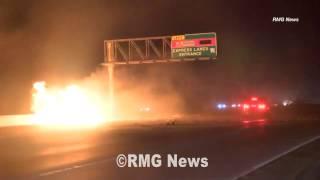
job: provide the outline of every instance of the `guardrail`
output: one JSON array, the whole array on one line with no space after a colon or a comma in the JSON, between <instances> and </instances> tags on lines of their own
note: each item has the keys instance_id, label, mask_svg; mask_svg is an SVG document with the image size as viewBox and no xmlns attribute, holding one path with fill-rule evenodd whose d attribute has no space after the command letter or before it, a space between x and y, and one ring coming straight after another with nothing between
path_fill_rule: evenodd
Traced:
<instances>
[{"instance_id":1,"label":"guardrail","mask_svg":"<svg viewBox=\"0 0 320 180\"><path fill-rule=\"evenodd\" d=\"M0 127L14 126L27 125L31 125L32 123L32 114L23 114L21 115L4 115L0 116Z\"/></svg>"}]
</instances>

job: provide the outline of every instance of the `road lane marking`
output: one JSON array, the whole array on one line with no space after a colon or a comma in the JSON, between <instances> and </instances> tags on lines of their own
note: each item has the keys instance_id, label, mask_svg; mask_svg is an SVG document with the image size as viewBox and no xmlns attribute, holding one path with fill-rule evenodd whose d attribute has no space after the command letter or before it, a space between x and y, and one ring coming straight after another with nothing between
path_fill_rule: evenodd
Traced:
<instances>
[{"instance_id":1,"label":"road lane marking","mask_svg":"<svg viewBox=\"0 0 320 180\"><path fill-rule=\"evenodd\" d=\"M57 154L61 153L60 154L69 152L82 150L87 149L91 149L89 148L95 147L95 146L88 143L83 143L85 144L78 144L72 145L61 147L51 147L47 148L42 151L40 151L40 156L43 156Z\"/></svg>"},{"instance_id":2,"label":"road lane marking","mask_svg":"<svg viewBox=\"0 0 320 180\"><path fill-rule=\"evenodd\" d=\"M94 161L83 164L77 165L75 165L71 167L67 167L60 169L58 169L50 171L45 172L38 175L38 176L42 177L49 176L57 174L62 173L69 171L92 166L102 163L108 162L112 160L114 161L116 158L116 156L114 156L112 157L98 161ZM243 131L247 131L246 130L245 128L241 128L237 130L232 132L233 133L227 132L226 132L219 136L220 138L224 138L231 135L237 134ZM179 145L181 148L181 145L190 145L189 141L185 143L180 143ZM221 140L218 137L217 141Z\"/></svg>"},{"instance_id":3,"label":"road lane marking","mask_svg":"<svg viewBox=\"0 0 320 180\"><path fill-rule=\"evenodd\" d=\"M237 180L259 169L265 166L282 157L302 147L319 139L320 139L320 135L318 135L293 147L273 157L267 160L252 167L247 170L244 171L238 175L237 175L230 179L232 180Z\"/></svg>"},{"instance_id":4,"label":"road lane marking","mask_svg":"<svg viewBox=\"0 0 320 180\"><path fill-rule=\"evenodd\" d=\"M41 177L48 176L49 176L66 172L82 168L88 167L107 162L113 161L117 158L114 156L108 158L100 160L88 162L88 163L81 164L70 166L72 167L67 167L60 169L53 170L41 173L37 175ZM316 140L320 138L320 134L319 136L314 137L284 152L279 154L280 155L275 156L272 158L253 167L243 172L238 175L231 178L233 180L237 180L237 179L250 173L257 169L258 169L267 164L291 152L303 146ZM239 132L246 131L246 128L241 128L237 130L232 132L231 134L229 133L223 133L223 135L221 137L223 138L232 134L238 134ZM191 144L189 143L188 143L189 145ZM250 127L253 128L255 127Z\"/></svg>"},{"instance_id":5,"label":"road lane marking","mask_svg":"<svg viewBox=\"0 0 320 180\"><path fill-rule=\"evenodd\" d=\"M87 167L92 166L103 163L107 162L112 161L116 158L112 157L111 158L103 159L104 160L90 162L78 165L73 165L73 166L60 169L50 171L39 174L40 177L48 176L61 173L73 170Z\"/></svg>"}]
</instances>

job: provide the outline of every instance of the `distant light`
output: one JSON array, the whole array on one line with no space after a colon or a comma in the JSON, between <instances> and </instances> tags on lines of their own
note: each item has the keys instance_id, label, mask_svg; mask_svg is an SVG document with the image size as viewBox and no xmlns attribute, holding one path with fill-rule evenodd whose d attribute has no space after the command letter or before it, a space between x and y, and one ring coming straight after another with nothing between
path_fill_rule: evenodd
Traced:
<instances>
[{"instance_id":1,"label":"distant light","mask_svg":"<svg viewBox=\"0 0 320 180\"><path fill-rule=\"evenodd\" d=\"M141 107L140 110L142 112L150 112L151 110L151 108L149 107Z\"/></svg>"},{"instance_id":2,"label":"distant light","mask_svg":"<svg viewBox=\"0 0 320 180\"><path fill-rule=\"evenodd\" d=\"M237 106L236 104L232 104L231 107L234 108Z\"/></svg>"},{"instance_id":3,"label":"distant light","mask_svg":"<svg viewBox=\"0 0 320 180\"><path fill-rule=\"evenodd\" d=\"M259 104L258 107L258 109L264 110L266 107L266 105L264 104Z\"/></svg>"},{"instance_id":4,"label":"distant light","mask_svg":"<svg viewBox=\"0 0 320 180\"><path fill-rule=\"evenodd\" d=\"M241 104L239 104L236 106L241 107Z\"/></svg>"},{"instance_id":5,"label":"distant light","mask_svg":"<svg viewBox=\"0 0 320 180\"><path fill-rule=\"evenodd\" d=\"M251 101L257 101L259 99L256 97L251 97Z\"/></svg>"},{"instance_id":6,"label":"distant light","mask_svg":"<svg viewBox=\"0 0 320 180\"><path fill-rule=\"evenodd\" d=\"M293 103L293 101L289 100L284 100L282 103L283 106L287 106Z\"/></svg>"},{"instance_id":7,"label":"distant light","mask_svg":"<svg viewBox=\"0 0 320 180\"><path fill-rule=\"evenodd\" d=\"M224 109L228 106L225 104L221 103L217 105L217 108L220 109Z\"/></svg>"},{"instance_id":8,"label":"distant light","mask_svg":"<svg viewBox=\"0 0 320 180\"><path fill-rule=\"evenodd\" d=\"M249 109L250 106L247 104L243 104L243 108L245 109Z\"/></svg>"}]
</instances>

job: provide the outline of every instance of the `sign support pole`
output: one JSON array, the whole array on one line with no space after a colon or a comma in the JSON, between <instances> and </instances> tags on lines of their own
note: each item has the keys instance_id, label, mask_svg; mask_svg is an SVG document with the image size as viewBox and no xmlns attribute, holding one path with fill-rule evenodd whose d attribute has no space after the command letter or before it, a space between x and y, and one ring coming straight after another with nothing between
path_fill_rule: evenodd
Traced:
<instances>
[{"instance_id":1,"label":"sign support pole","mask_svg":"<svg viewBox=\"0 0 320 180\"><path fill-rule=\"evenodd\" d=\"M111 42L107 42L107 60L106 60L108 63L107 69L108 71L108 82L109 100L109 114L112 118L114 114L114 64L110 62L114 61L113 60L113 53L112 48L113 50L112 44Z\"/></svg>"}]
</instances>

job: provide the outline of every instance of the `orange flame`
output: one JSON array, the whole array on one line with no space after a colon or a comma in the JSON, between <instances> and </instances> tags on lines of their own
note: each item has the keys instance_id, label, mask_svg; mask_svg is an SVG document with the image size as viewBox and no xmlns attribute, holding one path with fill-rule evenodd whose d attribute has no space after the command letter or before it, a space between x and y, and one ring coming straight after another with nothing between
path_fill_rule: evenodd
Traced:
<instances>
[{"instance_id":1,"label":"orange flame","mask_svg":"<svg viewBox=\"0 0 320 180\"><path fill-rule=\"evenodd\" d=\"M34 90L33 97L32 112L34 112L34 116L33 123L39 125L44 125L52 127L90 127L99 125L111 119L106 112L109 107L102 97L98 94L81 87L77 85L70 85L64 88L58 89L48 89L45 82L37 82L32 85Z\"/></svg>"}]
</instances>

